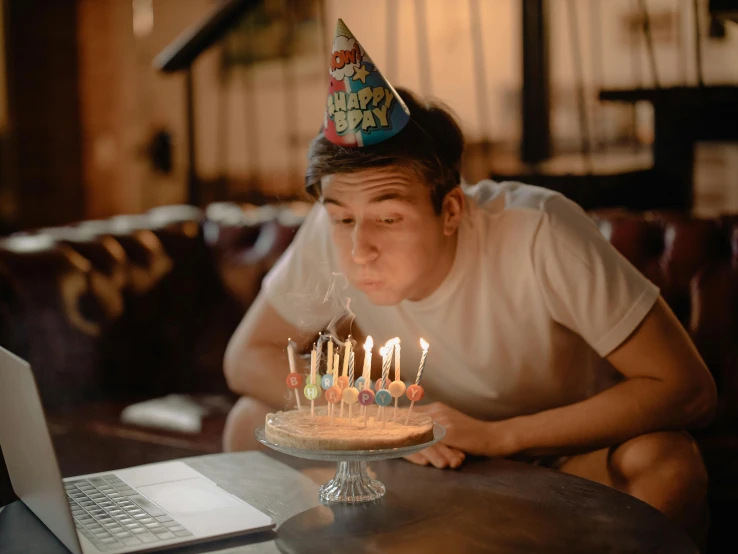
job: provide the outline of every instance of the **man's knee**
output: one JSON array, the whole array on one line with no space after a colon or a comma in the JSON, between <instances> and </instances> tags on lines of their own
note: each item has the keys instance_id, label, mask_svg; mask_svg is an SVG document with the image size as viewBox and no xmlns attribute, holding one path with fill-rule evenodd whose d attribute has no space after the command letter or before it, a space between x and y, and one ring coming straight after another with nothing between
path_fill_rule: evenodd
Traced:
<instances>
[{"instance_id":1,"label":"man's knee","mask_svg":"<svg viewBox=\"0 0 738 554\"><path fill-rule=\"evenodd\" d=\"M260 445L256 440L254 433L255 429L263 425L267 414L275 410L259 400L247 397L242 397L236 403L228 415L225 425L223 443L224 450L228 452L233 451L253 450L258 449Z\"/></svg>"},{"instance_id":2,"label":"man's knee","mask_svg":"<svg viewBox=\"0 0 738 554\"><path fill-rule=\"evenodd\" d=\"M631 482L643 478L654 480L675 488L688 488L694 493L706 494L708 477L706 469L697 445L686 432L660 432L637 437L626 442L611 451L608 462L613 481Z\"/></svg>"}]
</instances>

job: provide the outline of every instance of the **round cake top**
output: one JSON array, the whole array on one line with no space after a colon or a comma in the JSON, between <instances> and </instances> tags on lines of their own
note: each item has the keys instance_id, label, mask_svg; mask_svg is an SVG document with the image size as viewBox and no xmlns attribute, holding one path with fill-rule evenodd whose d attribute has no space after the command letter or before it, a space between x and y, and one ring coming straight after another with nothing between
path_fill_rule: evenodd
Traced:
<instances>
[{"instance_id":1,"label":"round cake top","mask_svg":"<svg viewBox=\"0 0 738 554\"><path fill-rule=\"evenodd\" d=\"M271 441L285 446L321 450L357 450L398 447L427 442L433 439L433 420L426 414L413 411L406 426L408 408L398 408L397 417L393 422L394 410L385 409L385 421L377 418L379 406L369 406L365 425L363 416L356 409L349 422L348 410L344 410L344 417L339 417L336 412L331 419L325 407L315 408L315 415L311 415L309 408L267 414L265 425L266 435Z\"/></svg>"}]
</instances>

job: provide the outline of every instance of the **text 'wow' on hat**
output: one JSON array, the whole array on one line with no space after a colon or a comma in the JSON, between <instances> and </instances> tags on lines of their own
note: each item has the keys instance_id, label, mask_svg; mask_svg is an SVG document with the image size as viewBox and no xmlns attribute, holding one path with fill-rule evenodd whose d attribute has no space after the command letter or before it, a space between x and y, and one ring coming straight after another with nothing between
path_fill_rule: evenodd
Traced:
<instances>
[{"instance_id":1,"label":"text 'wow' on hat","mask_svg":"<svg viewBox=\"0 0 738 554\"><path fill-rule=\"evenodd\" d=\"M329 69L329 84L324 121L324 134L327 139L338 145L346 147L359 147L372 145L387 140L402 130L410 119L410 111L395 90L379 71L366 52L342 20L338 19Z\"/></svg>"}]
</instances>

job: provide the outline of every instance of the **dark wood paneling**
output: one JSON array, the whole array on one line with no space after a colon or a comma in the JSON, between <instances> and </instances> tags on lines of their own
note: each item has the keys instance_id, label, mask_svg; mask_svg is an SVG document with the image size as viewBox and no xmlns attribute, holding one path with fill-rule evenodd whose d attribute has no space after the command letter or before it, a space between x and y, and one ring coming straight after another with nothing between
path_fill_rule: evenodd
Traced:
<instances>
[{"instance_id":1,"label":"dark wood paneling","mask_svg":"<svg viewBox=\"0 0 738 554\"><path fill-rule=\"evenodd\" d=\"M19 219L22 226L51 225L82 218L83 211L83 193L81 151L81 126L79 104L79 80L77 30L77 2L70 0L7 0L6 5L9 116L11 133L11 151L10 158L19 198Z\"/></svg>"},{"instance_id":2,"label":"dark wood paneling","mask_svg":"<svg viewBox=\"0 0 738 554\"><path fill-rule=\"evenodd\" d=\"M549 108L550 102L547 0L522 0L522 59L523 63L522 74L522 129L521 160L526 163L537 163L550 157L550 131Z\"/></svg>"}]
</instances>

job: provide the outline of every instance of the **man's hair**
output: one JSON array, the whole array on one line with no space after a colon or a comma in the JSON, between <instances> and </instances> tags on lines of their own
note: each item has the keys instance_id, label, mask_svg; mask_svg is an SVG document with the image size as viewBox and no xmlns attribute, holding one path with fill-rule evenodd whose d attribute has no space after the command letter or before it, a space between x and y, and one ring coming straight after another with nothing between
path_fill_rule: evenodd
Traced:
<instances>
[{"instance_id":1,"label":"man's hair","mask_svg":"<svg viewBox=\"0 0 738 554\"><path fill-rule=\"evenodd\" d=\"M398 87L397 91L410 110L410 120L400 132L389 139L371 146L347 148L335 144L326 139L322 130L313 140L308 151L308 164L305 181L307 191L314 196L320 196L321 178L332 174L357 172L368 169L399 166L414 170L429 186L432 202L436 213L440 214L443 201L448 192L459 185L461 158L464 147L464 139L461 129L448 109L439 103L421 100L407 90Z\"/></svg>"}]
</instances>

